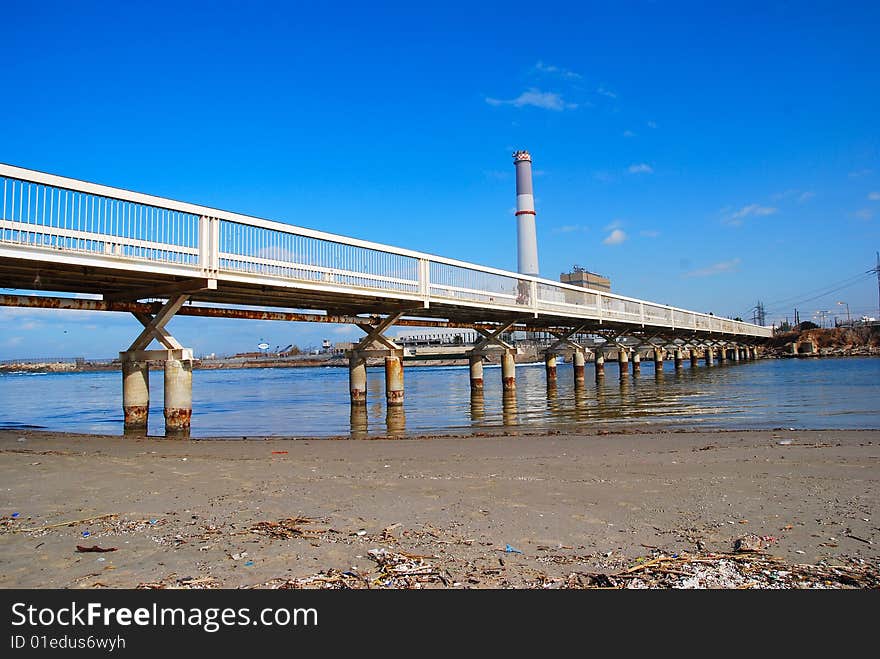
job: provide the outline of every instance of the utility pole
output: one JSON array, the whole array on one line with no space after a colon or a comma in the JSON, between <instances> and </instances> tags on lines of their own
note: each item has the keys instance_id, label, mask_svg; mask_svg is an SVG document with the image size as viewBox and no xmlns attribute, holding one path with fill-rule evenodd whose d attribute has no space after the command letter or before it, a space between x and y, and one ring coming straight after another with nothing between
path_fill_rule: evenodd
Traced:
<instances>
[{"instance_id":1,"label":"utility pole","mask_svg":"<svg viewBox=\"0 0 880 659\"><path fill-rule=\"evenodd\" d=\"M877 275L878 285L878 320L880 320L880 250L876 254L876 265L874 270Z\"/></svg>"}]
</instances>

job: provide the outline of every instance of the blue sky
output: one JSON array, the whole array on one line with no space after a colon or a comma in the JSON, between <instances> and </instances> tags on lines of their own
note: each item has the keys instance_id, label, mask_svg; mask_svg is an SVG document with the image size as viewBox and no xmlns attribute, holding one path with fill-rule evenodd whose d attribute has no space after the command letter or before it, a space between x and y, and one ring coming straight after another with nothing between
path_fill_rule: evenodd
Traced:
<instances>
[{"instance_id":1,"label":"blue sky","mask_svg":"<svg viewBox=\"0 0 880 659\"><path fill-rule=\"evenodd\" d=\"M797 301L803 320L822 310L877 315L877 283L866 276L839 291L808 299L871 268L880 242L880 4L764 2L719 8L700 3L444 3L434 10L386 3L14 3L3 8L0 161L513 270L516 263L512 150L526 148L533 153L541 271L549 279L577 264L610 276L615 292L722 315L749 317L756 300L763 300L773 321L788 315ZM10 310L0 310L0 358L49 355L113 356L136 336L140 324L126 315ZM197 353L251 351L258 342L307 345L359 336L357 328L177 318L169 328Z\"/></svg>"}]
</instances>

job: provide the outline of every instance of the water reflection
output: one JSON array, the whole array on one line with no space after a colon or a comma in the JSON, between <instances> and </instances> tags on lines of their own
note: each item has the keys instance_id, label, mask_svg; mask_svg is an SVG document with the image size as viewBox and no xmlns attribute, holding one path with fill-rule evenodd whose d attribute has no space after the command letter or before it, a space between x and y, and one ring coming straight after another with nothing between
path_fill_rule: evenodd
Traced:
<instances>
[{"instance_id":1,"label":"water reflection","mask_svg":"<svg viewBox=\"0 0 880 659\"><path fill-rule=\"evenodd\" d=\"M406 418L404 406L400 405L394 405L386 407L386 427L388 436L394 438L399 438L405 436L406 426Z\"/></svg>"},{"instance_id":2,"label":"water reflection","mask_svg":"<svg viewBox=\"0 0 880 659\"><path fill-rule=\"evenodd\" d=\"M460 432L475 428L518 427L531 430L556 429L573 431L617 424L645 424L692 428L763 428L786 427L841 428L880 428L879 360L875 358L808 360L744 360L706 369L702 357L694 368L654 372L652 360L645 361L640 375L623 378L596 378L588 372L585 383L576 386L572 363L559 364L557 387L547 386L544 364L517 366L517 391L503 396L498 366L486 366L485 392L471 394L468 368L415 367L407 370L405 412L388 413L384 393L384 369L368 369L368 404L352 408L350 404L346 368L243 369L238 371L199 370L194 375L192 437L295 436L401 436L409 433ZM32 375L0 374L0 427L39 426L48 430L123 435L121 390L118 372ZM161 382L152 388L148 432L136 431L125 436L165 437Z\"/></svg>"},{"instance_id":3,"label":"water reflection","mask_svg":"<svg viewBox=\"0 0 880 659\"><path fill-rule=\"evenodd\" d=\"M368 419L367 406L362 404L350 404L350 434L353 439L365 439L368 435Z\"/></svg>"},{"instance_id":4,"label":"water reflection","mask_svg":"<svg viewBox=\"0 0 880 659\"><path fill-rule=\"evenodd\" d=\"M502 422L504 426L514 426L518 425L518 405L516 392L515 390L511 391L505 390L502 396Z\"/></svg>"},{"instance_id":5,"label":"water reflection","mask_svg":"<svg viewBox=\"0 0 880 659\"><path fill-rule=\"evenodd\" d=\"M482 389L471 390L470 403L470 417L472 422L477 422L482 421L485 417L485 406L484 393Z\"/></svg>"}]
</instances>

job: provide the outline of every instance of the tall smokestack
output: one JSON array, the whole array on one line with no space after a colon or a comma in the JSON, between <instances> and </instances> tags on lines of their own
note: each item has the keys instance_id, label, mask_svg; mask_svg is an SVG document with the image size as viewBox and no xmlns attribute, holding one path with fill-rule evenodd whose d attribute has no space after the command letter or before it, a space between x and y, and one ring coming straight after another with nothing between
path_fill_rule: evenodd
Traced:
<instances>
[{"instance_id":1,"label":"tall smokestack","mask_svg":"<svg viewBox=\"0 0 880 659\"><path fill-rule=\"evenodd\" d=\"M516 170L517 220L518 273L537 276L539 272L537 246L535 218L536 214L534 204L531 165L531 157L528 151L521 150L514 152L513 157Z\"/></svg>"}]
</instances>

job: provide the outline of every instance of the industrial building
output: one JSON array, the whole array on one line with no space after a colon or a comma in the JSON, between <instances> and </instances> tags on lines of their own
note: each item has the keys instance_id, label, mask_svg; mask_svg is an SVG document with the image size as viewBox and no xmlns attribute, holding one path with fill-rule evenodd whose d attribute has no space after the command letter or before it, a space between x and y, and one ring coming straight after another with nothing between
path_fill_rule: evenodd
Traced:
<instances>
[{"instance_id":1,"label":"industrial building","mask_svg":"<svg viewBox=\"0 0 880 659\"><path fill-rule=\"evenodd\" d=\"M562 273L560 276L560 282L568 284L605 292L610 292L611 288L610 279L599 274L588 271L581 266L575 265L571 273Z\"/></svg>"}]
</instances>

